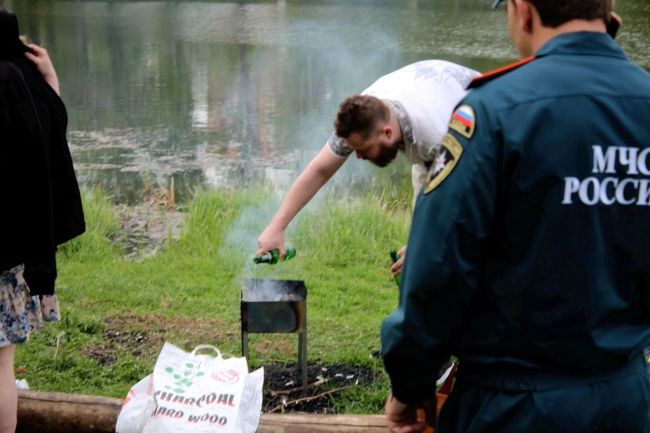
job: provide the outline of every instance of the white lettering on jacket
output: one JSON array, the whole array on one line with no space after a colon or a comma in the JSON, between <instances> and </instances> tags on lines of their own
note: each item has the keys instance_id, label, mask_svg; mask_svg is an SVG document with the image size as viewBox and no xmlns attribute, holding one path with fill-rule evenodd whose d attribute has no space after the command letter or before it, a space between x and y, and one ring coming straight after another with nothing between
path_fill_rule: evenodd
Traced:
<instances>
[{"instance_id":1,"label":"white lettering on jacket","mask_svg":"<svg viewBox=\"0 0 650 433\"><path fill-rule=\"evenodd\" d=\"M611 146L604 149L600 145L592 145L593 155L592 174L617 174L617 167L623 168L628 176L638 176L622 178L609 176L603 178L599 176L592 176L582 179L575 177L565 177L563 199L561 204L568 205L578 202L591 206L598 204L611 205L631 205L646 206L650 205L650 179L638 178L639 175L650 176L650 148L639 149L635 147Z\"/></svg>"}]
</instances>

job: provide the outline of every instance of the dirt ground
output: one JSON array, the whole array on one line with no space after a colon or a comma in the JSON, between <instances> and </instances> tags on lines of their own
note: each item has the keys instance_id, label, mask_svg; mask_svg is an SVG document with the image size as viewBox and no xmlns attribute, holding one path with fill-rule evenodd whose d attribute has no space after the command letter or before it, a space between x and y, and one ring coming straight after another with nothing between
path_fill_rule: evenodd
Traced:
<instances>
[{"instance_id":1,"label":"dirt ground","mask_svg":"<svg viewBox=\"0 0 650 433\"><path fill-rule=\"evenodd\" d=\"M371 383L374 376L372 370L365 368L347 365L332 365L326 366L315 363L308 363L307 386L303 392L300 368L295 364L291 365L275 364L265 365L263 412L304 412L326 414L332 414L336 413L333 401L341 391L358 386L364 386Z\"/></svg>"}]
</instances>

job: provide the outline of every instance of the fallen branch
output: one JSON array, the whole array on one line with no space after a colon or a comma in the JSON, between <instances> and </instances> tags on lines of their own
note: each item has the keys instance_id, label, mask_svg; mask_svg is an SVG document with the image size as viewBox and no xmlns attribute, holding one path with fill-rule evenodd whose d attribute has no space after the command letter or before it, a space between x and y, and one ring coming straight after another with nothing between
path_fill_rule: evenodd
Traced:
<instances>
[{"instance_id":1,"label":"fallen branch","mask_svg":"<svg viewBox=\"0 0 650 433\"><path fill-rule=\"evenodd\" d=\"M271 397L275 397L279 395L288 395L294 392L303 390L302 386L298 387L296 387L285 390L276 391L272 390L270 391ZM306 386L305 389L319 386L327 382L330 379L326 379L322 378Z\"/></svg>"},{"instance_id":2,"label":"fallen branch","mask_svg":"<svg viewBox=\"0 0 650 433\"><path fill-rule=\"evenodd\" d=\"M331 390L314 396L304 397L284 402L267 412L272 413L282 409L287 406L292 405L299 403L312 401L340 391L354 387L353 385L349 385Z\"/></svg>"}]
</instances>

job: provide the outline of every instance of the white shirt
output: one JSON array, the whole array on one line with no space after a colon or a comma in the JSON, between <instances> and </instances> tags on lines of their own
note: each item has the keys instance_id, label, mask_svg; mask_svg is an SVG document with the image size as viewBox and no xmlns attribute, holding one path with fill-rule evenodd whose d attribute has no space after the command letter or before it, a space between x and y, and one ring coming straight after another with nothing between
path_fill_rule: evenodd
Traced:
<instances>
[{"instance_id":1,"label":"white shirt","mask_svg":"<svg viewBox=\"0 0 650 433\"><path fill-rule=\"evenodd\" d=\"M361 94L374 96L388 103L393 103L402 131L404 146L402 150L413 166L413 183L416 190L425 182L427 170L425 164L433 160L447 132L450 118L454 109L467 92L466 88L475 76L481 75L476 71L450 62L439 60L427 60L411 64L381 77L365 90ZM345 140L334 133L327 142L330 149L337 155L346 157L352 153Z\"/></svg>"}]
</instances>

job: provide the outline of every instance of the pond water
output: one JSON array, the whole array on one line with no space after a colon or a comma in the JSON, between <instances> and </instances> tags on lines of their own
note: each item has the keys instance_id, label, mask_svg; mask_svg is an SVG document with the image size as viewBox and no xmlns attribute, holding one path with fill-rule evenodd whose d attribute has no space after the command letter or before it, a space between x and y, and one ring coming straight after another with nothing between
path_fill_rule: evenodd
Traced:
<instances>
[{"instance_id":1,"label":"pond water","mask_svg":"<svg viewBox=\"0 0 650 433\"><path fill-rule=\"evenodd\" d=\"M485 71L517 59L508 36L504 10L491 11L488 0L388 0L170 1L112 1L0 0L0 4L18 14L22 34L47 47L60 75L62 93L70 114L69 139L80 181L85 187L100 185L120 203L137 203L148 189L168 185L173 176L179 200L203 186L238 186L270 181L282 192L323 144L330 134L338 103L347 96L361 91L378 77L405 64L428 58L446 59ZM618 10L626 22L618 40L634 61L650 66L650 3L646 0L618 0ZM348 184L363 189L375 184L370 163L347 162ZM382 174L388 182L398 178L408 185L404 161Z\"/></svg>"}]
</instances>

